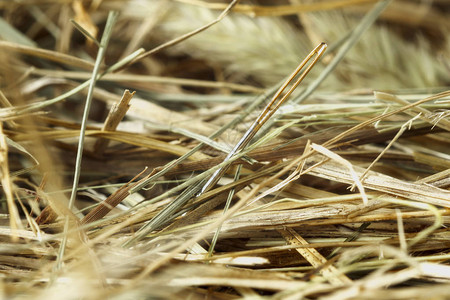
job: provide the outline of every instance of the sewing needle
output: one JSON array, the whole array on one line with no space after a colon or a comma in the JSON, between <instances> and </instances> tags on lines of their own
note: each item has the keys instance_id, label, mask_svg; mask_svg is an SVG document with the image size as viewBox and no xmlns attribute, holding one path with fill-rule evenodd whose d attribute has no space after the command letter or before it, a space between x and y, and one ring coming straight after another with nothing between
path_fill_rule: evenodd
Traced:
<instances>
[{"instance_id":1,"label":"sewing needle","mask_svg":"<svg viewBox=\"0 0 450 300\"><path fill-rule=\"evenodd\" d=\"M314 49L310 53L300 64L273 96L257 118L246 132L224 159L224 162L228 161L237 153L246 147L259 130L278 109L302 81L320 58L327 47L327 44L321 43ZM225 173L228 169L230 165L225 165L215 171L197 194L197 197L206 192L214 186ZM300 72L303 68L311 59L313 59L306 69L303 72L284 95L281 94Z\"/></svg>"},{"instance_id":2,"label":"sewing needle","mask_svg":"<svg viewBox=\"0 0 450 300\"><path fill-rule=\"evenodd\" d=\"M241 150L245 148L258 131L285 101L306 76L322 55L327 47L326 43L321 43L309 54L276 92L270 101L247 131L226 157L223 162L228 161ZM215 185L228 169L230 165L225 165L214 172L204 185L202 181L186 190L181 194L171 203L154 217L145 225L129 240L123 246L130 245L139 239L145 236L152 231L173 219L179 209L196 193L197 197L206 192ZM284 95L282 93L312 58L312 61Z\"/></svg>"}]
</instances>

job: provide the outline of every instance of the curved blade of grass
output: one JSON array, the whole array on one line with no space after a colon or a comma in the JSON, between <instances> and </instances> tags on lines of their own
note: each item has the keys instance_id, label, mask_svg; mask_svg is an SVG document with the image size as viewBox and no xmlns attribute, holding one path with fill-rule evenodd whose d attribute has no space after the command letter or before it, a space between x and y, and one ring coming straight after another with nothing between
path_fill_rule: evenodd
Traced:
<instances>
[{"instance_id":1,"label":"curved blade of grass","mask_svg":"<svg viewBox=\"0 0 450 300\"><path fill-rule=\"evenodd\" d=\"M113 26L118 16L118 12L110 12L106 24L104 33L101 40L100 46L91 79L89 82L90 84L85 106L81 127L76 162L75 166L74 179L71 194L68 206L71 211L74 205L80 174L81 165L84 142L85 132L87 124L88 115L89 113L93 95L93 91L97 80L101 62L103 61L105 53L111 34ZM69 217L65 219L64 230L65 234L60 246L55 267L55 271L60 270L68 237L69 221Z\"/></svg>"}]
</instances>

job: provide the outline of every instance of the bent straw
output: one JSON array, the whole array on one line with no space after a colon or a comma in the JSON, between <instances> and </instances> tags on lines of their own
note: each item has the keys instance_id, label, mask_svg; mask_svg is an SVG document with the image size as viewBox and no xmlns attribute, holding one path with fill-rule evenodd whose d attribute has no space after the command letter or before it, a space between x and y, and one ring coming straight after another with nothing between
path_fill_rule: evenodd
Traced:
<instances>
[{"instance_id":1,"label":"bent straw","mask_svg":"<svg viewBox=\"0 0 450 300\"><path fill-rule=\"evenodd\" d=\"M322 55L327 47L327 44L321 43L313 50L309 54L289 77L284 84L280 87L271 100L266 106L254 122L239 141L225 158L223 162L230 160L235 154L246 147L258 131L286 100L289 96L303 80ZM213 187L229 168L229 164L222 167L216 170L205 184L197 195L197 197L206 192ZM286 88L294 79L303 68L317 53L317 55L292 86L280 99L278 99Z\"/></svg>"}]
</instances>

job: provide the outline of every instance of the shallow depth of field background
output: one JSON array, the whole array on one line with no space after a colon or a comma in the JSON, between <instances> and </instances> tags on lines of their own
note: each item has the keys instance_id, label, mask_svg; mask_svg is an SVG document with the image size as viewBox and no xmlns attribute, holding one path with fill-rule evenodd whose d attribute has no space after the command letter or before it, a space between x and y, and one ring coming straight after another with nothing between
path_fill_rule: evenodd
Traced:
<instances>
[{"instance_id":1,"label":"shallow depth of field background","mask_svg":"<svg viewBox=\"0 0 450 300\"><path fill-rule=\"evenodd\" d=\"M242 299L446 299L450 297L449 235L450 181L450 38L450 6L447 0L405 0L239 1L224 18L219 17L231 2L129 0L35 0L31 1L0 1L0 181L2 187L0 217L0 294L5 299ZM262 129L240 160L236 160L215 189L200 197L191 197L154 230L145 232L146 225L181 194L186 193L221 162L268 101L270 94L320 41L329 44L326 53L286 103ZM88 88L110 11L118 11L92 95ZM81 167L76 167L77 150L86 99L93 96L87 124ZM80 175L76 196L70 201L76 168ZM127 96L129 101L111 113L111 108ZM105 121L110 113L117 121ZM221 136L210 136L222 129ZM193 152L201 142L205 145Z\"/></svg>"}]
</instances>

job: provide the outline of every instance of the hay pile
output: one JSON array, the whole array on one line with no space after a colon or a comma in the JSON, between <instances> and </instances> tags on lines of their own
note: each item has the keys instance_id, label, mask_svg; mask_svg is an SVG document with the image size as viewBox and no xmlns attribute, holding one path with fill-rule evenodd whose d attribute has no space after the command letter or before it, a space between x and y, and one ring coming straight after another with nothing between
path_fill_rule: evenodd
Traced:
<instances>
[{"instance_id":1,"label":"hay pile","mask_svg":"<svg viewBox=\"0 0 450 300\"><path fill-rule=\"evenodd\" d=\"M0 178L2 187L0 265L2 298L9 299L221 299L450 299L450 234L448 230L450 207L450 38L450 4L446 1L387 1L363 0L202 2L196 1L35 0L31 1L1 1L0 40L1 79ZM250 145L229 160L225 158L281 84L307 54L321 41L329 45L325 55L287 101L255 136ZM230 167L215 187L201 194L197 193L219 166Z\"/></svg>"}]
</instances>

